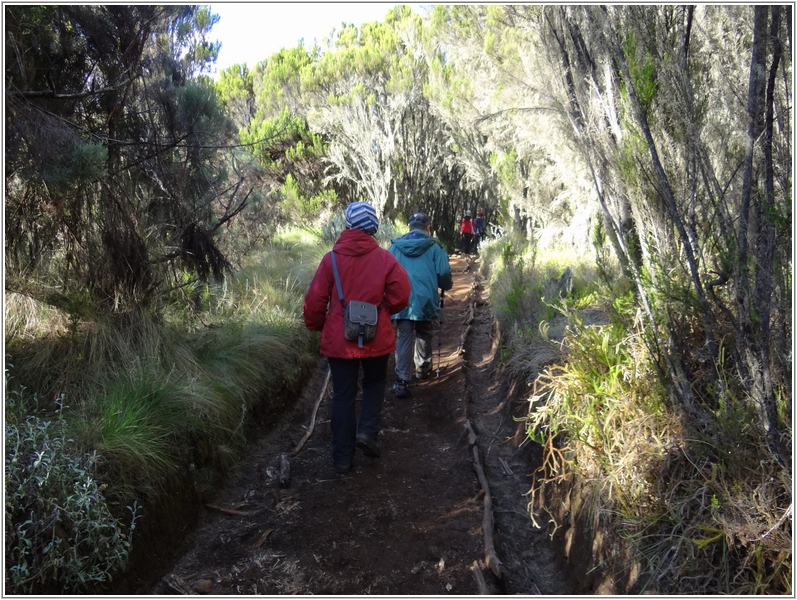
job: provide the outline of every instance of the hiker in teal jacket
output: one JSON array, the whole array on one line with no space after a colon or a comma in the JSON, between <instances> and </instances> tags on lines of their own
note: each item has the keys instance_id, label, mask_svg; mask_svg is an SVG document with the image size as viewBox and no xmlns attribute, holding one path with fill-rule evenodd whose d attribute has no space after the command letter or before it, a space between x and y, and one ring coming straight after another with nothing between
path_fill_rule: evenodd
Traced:
<instances>
[{"instance_id":1,"label":"hiker in teal jacket","mask_svg":"<svg viewBox=\"0 0 797 600\"><path fill-rule=\"evenodd\" d=\"M410 231L400 238L392 240L390 251L406 271L412 288L409 306L391 318L396 322L397 335L396 342L396 380L392 391L396 397L408 396L408 385L412 378L413 366L418 380L427 377L432 367L432 348L433 322L438 319L441 309L438 288L444 291L452 289L453 281L447 252L431 234L429 217L423 213L415 213L409 218Z\"/></svg>"}]
</instances>

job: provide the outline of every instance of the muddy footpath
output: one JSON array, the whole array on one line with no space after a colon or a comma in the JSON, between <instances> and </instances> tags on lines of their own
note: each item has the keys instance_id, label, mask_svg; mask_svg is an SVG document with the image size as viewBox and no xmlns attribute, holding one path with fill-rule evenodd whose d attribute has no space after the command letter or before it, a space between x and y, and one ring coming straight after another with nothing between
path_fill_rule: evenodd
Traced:
<instances>
[{"instance_id":1,"label":"muddy footpath","mask_svg":"<svg viewBox=\"0 0 797 600\"><path fill-rule=\"evenodd\" d=\"M136 595L424 595L571 595L595 593L579 574L584 571L565 558L561 536L540 517L541 529L533 526L528 507L531 475L540 459L538 448L525 438L522 417L527 405L498 364L500 333L492 313L488 289L476 256L451 256L455 288L446 293L441 323L435 326L433 371L428 379L413 382L408 398L392 396L393 366L391 358L380 438L382 458L368 458L358 451L351 474L337 475L330 457L330 389L326 365L322 358L302 394L271 430L260 435L221 490L211 498L203 498L198 525L183 537L177 552L151 545L163 573L150 572L141 582Z\"/></svg>"}]
</instances>

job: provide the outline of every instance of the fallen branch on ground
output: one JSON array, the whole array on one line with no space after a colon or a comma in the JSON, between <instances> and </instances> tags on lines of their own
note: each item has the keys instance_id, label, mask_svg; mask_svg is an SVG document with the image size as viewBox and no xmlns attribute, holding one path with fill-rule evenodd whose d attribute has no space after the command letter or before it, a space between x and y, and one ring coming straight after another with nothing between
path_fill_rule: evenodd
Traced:
<instances>
[{"instance_id":1,"label":"fallen branch on ground","mask_svg":"<svg viewBox=\"0 0 797 600\"><path fill-rule=\"evenodd\" d=\"M256 513L242 511L223 507L213 504L205 504L206 507L223 513L235 516L241 516L246 517L251 516Z\"/></svg>"},{"instance_id":2,"label":"fallen branch on ground","mask_svg":"<svg viewBox=\"0 0 797 600\"><path fill-rule=\"evenodd\" d=\"M468 318L462 323L466 326L461 336L460 342L456 352L455 351L454 355L463 354L465 351L465 343L472 323L475 318L476 303L469 303L469 311Z\"/></svg>"},{"instance_id":3,"label":"fallen branch on ground","mask_svg":"<svg viewBox=\"0 0 797 600\"><path fill-rule=\"evenodd\" d=\"M793 511L793 503L792 503L778 522L768 531L764 535L759 538L750 541L756 542L762 540L770 535L774 531L782 525L787 519L791 518Z\"/></svg>"},{"instance_id":4,"label":"fallen branch on ground","mask_svg":"<svg viewBox=\"0 0 797 600\"><path fill-rule=\"evenodd\" d=\"M261 535L255 543L253 547L258 550L262 545L266 539L274 530L272 529L266 529Z\"/></svg>"},{"instance_id":5,"label":"fallen branch on ground","mask_svg":"<svg viewBox=\"0 0 797 600\"><path fill-rule=\"evenodd\" d=\"M496 577L501 578L502 576L500 567L501 563L494 548L494 529L492 501L488 483L482 466L477 443L477 437L471 425L470 420L467 420L465 425L469 433L468 440L471 445L474 459L474 467L477 473L478 478L484 491L484 510L483 523L485 555L485 562Z\"/></svg>"},{"instance_id":6,"label":"fallen branch on ground","mask_svg":"<svg viewBox=\"0 0 797 600\"><path fill-rule=\"evenodd\" d=\"M329 383L331 375L331 372L328 368L325 381L314 407L311 418L311 422L305 435L290 455L292 457L296 456L301 450L312 434L314 429L317 414L321 401L322 401Z\"/></svg>"}]
</instances>

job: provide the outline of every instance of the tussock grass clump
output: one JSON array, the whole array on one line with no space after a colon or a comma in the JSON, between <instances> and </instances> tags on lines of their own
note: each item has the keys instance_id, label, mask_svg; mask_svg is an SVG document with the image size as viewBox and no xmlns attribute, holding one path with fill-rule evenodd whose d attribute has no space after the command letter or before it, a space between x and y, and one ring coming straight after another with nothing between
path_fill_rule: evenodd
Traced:
<instances>
[{"instance_id":1,"label":"tussock grass clump","mask_svg":"<svg viewBox=\"0 0 797 600\"><path fill-rule=\"evenodd\" d=\"M67 411L70 436L88 451L95 451L100 458L99 465L104 481L114 481L113 492L115 496L124 498L135 497L137 490L153 496L163 489L164 484L179 471L182 464L180 446L177 442L192 415L179 402L179 388L174 382L160 379L158 371L132 373L130 378L123 377L110 382L105 392L89 398L71 411Z\"/></svg>"},{"instance_id":2,"label":"tussock grass clump","mask_svg":"<svg viewBox=\"0 0 797 600\"><path fill-rule=\"evenodd\" d=\"M285 230L272 237L270 244L248 260L234 277L219 283L203 283L184 276L184 283L163 298L157 311L133 309L118 314L84 309L84 295L54 303L7 291L6 328L8 374L31 392L11 397L6 389L7 440L15 438L9 483L26 492L7 496L6 532L17 544L6 569L16 569L15 591L46 590L53 571L41 561L51 560L54 569L74 558L74 577L59 571L60 591L85 591L85 582L100 583L125 561L130 546L111 547L99 532L92 538L98 553L109 552L99 572L73 550L68 532L73 522L108 532L112 518L118 531L129 506L142 506L141 519L162 495L175 489L176 480L194 486L199 495L212 489L241 455L252 427L272 421L283 411L288 394L299 392L308 368L318 361L317 334L305 330L302 315L303 296L326 246L306 230ZM63 510L79 481L90 482L91 510L82 516ZM54 470L39 477L47 486L29 484L41 471L41 448L58 448L58 461L47 459ZM31 516L46 525L29 528Z\"/></svg>"},{"instance_id":3,"label":"tussock grass clump","mask_svg":"<svg viewBox=\"0 0 797 600\"><path fill-rule=\"evenodd\" d=\"M557 462L557 468L539 476L531 490L532 505L542 485L551 477L559 477L570 468L589 481L601 503L602 510L638 517L655 503L655 479L648 478L650 465L661 462L673 440L681 436L680 422L665 409L664 394L646 356L646 347L637 337L628 336L619 325L601 325L585 326L577 314L572 314L562 344L564 362L547 368L537 379L529 403L527 431L530 438L544 447L550 462ZM560 445L566 445L570 450L566 454Z\"/></svg>"},{"instance_id":4,"label":"tussock grass clump","mask_svg":"<svg viewBox=\"0 0 797 600\"><path fill-rule=\"evenodd\" d=\"M24 340L39 338L52 333L58 332L63 333L67 331L69 326L69 319L67 314L53 306L47 305L23 294L6 291L5 296L6 346L20 343Z\"/></svg>"}]
</instances>

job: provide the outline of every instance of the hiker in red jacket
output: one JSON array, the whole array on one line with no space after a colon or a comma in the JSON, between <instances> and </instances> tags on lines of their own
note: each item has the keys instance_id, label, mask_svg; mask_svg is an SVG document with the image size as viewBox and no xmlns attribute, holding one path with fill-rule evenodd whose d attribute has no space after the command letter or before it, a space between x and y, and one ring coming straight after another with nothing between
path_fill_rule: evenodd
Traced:
<instances>
[{"instance_id":1,"label":"hiker in red jacket","mask_svg":"<svg viewBox=\"0 0 797 600\"><path fill-rule=\"evenodd\" d=\"M312 331L321 331L320 353L328 358L333 390L331 423L332 431L332 454L336 472L343 474L350 472L356 447L362 449L365 456L377 458L381 455L378 439L381 410L386 388L388 358L395 349L395 334L390 317L408 307L411 289L407 273L390 252L380 247L374 237L379 225L373 206L364 202L354 202L345 209L346 227L332 249L344 300L340 301L330 252L323 257L305 297L303 309L306 327ZM375 337L361 346L357 340L349 341L344 337L344 320L343 305L355 299L379 306ZM360 366L363 370L361 411L358 424L355 411Z\"/></svg>"},{"instance_id":2,"label":"hiker in red jacket","mask_svg":"<svg viewBox=\"0 0 797 600\"><path fill-rule=\"evenodd\" d=\"M471 212L470 210L466 210L465 215L462 220L460 230L462 238L461 239L461 254L471 254L473 251L473 224Z\"/></svg>"}]
</instances>

